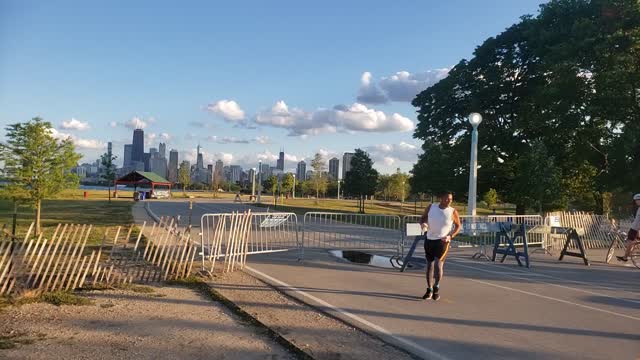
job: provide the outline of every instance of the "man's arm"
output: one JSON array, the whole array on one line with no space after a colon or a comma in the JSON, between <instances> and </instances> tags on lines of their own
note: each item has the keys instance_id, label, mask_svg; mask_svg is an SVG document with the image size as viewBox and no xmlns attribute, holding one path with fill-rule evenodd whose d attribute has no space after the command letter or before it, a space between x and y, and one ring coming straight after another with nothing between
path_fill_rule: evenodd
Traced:
<instances>
[{"instance_id":1,"label":"man's arm","mask_svg":"<svg viewBox=\"0 0 640 360\"><path fill-rule=\"evenodd\" d=\"M461 229L461 225L460 218L458 212L454 209L452 216L453 218L454 228L452 232L448 235L442 239L442 241L449 242L459 233Z\"/></svg>"},{"instance_id":2,"label":"man's arm","mask_svg":"<svg viewBox=\"0 0 640 360\"><path fill-rule=\"evenodd\" d=\"M451 239L458 235L462 228L461 225L461 223L459 215L456 209L454 209L453 214L454 229L450 236Z\"/></svg>"},{"instance_id":3,"label":"man's arm","mask_svg":"<svg viewBox=\"0 0 640 360\"><path fill-rule=\"evenodd\" d=\"M420 225L423 232L427 230L426 229L428 225L428 215L432 204L429 204L426 208L420 220Z\"/></svg>"}]
</instances>

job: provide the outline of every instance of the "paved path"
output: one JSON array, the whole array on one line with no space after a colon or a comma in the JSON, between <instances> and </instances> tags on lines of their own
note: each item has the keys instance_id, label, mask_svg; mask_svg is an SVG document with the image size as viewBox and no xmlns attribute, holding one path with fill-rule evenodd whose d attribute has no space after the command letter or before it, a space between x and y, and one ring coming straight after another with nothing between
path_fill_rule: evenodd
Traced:
<instances>
[{"instance_id":1,"label":"paved path","mask_svg":"<svg viewBox=\"0 0 640 360\"><path fill-rule=\"evenodd\" d=\"M367 330L421 357L443 359L489 358L550 359L638 359L640 353L640 269L608 265L597 262L604 256L601 251L591 251L592 267L586 267L577 259L570 258L562 262L540 253L532 258L532 269L518 268L512 259L503 264L472 260L469 252L452 252L447 261L441 301L423 301L419 298L425 290L423 271L416 270L400 273L396 270L376 268L337 261L324 250L306 250L304 262L299 262L297 252L256 255L249 258L250 271L293 296L335 315L347 322ZM197 211L216 212L243 206L226 203L208 203L196 205ZM152 207L158 215L168 215L185 204L153 202Z\"/></svg>"}]
</instances>

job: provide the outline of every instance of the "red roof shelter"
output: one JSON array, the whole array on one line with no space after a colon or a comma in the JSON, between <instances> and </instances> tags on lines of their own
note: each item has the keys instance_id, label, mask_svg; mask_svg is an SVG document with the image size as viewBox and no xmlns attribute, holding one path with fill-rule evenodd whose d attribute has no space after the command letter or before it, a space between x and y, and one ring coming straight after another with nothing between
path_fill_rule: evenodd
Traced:
<instances>
[{"instance_id":1,"label":"red roof shelter","mask_svg":"<svg viewBox=\"0 0 640 360\"><path fill-rule=\"evenodd\" d=\"M134 171L123 176L115 181L115 187L114 196L117 196L117 184L123 184L134 185L134 189L137 189L138 185L150 185L151 189L151 195L153 195L156 186L169 186L169 192L171 192L172 183L155 173L151 172Z\"/></svg>"}]
</instances>

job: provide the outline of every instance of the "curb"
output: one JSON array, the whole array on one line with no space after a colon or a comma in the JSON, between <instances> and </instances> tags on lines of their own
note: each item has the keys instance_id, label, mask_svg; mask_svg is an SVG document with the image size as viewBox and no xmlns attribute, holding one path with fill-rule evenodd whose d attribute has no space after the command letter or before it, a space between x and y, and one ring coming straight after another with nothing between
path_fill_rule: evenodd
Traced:
<instances>
[{"instance_id":1,"label":"curb","mask_svg":"<svg viewBox=\"0 0 640 360\"><path fill-rule=\"evenodd\" d=\"M151 210L150 205L148 202L144 202L144 207L147 213L154 221L159 223L160 222L160 218Z\"/></svg>"}]
</instances>

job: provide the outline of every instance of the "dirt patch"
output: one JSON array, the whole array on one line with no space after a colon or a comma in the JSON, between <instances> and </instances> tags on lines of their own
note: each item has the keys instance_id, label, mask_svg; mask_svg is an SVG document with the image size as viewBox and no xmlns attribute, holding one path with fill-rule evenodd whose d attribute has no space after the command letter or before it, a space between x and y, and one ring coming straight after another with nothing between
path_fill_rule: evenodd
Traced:
<instances>
[{"instance_id":1,"label":"dirt patch","mask_svg":"<svg viewBox=\"0 0 640 360\"><path fill-rule=\"evenodd\" d=\"M245 323L221 305L203 297L192 290L181 287L154 287L155 292L149 293L126 290L94 291L82 293L96 304L88 306L57 306L41 303L6 308L0 314L0 342L6 349L0 349L0 358L7 359L257 359L294 359L293 355L250 324Z\"/></svg>"},{"instance_id":2,"label":"dirt patch","mask_svg":"<svg viewBox=\"0 0 640 360\"><path fill-rule=\"evenodd\" d=\"M241 271L225 274L217 274L213 281L208 284L222 295L236 304L244 310L316 359L322 360L345 359L392 359L396 360L407 359L413 359L410 355L340 321L326 315L305 304L286 296L259 280Z\"/></svg>"}]
</instances>

